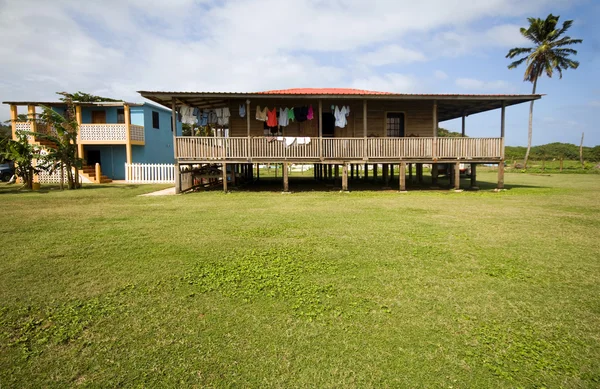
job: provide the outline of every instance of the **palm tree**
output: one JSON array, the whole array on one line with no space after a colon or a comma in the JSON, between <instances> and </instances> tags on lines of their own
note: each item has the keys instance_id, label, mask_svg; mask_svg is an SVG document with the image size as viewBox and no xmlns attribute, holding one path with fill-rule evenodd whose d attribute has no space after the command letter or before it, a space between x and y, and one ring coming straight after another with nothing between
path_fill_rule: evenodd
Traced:
<instances>
[{"instance_id":1,"label":"palm tree","mask_svg":"<svg viewBox=\"0 0 600 389\"><path fill-rule=\"evenodd\" d=\"M520 48L512 48L505 57L512 59L523 54L527 55L511 63L508 68L513 69L525 62L527 66L524 77L524 81L532 82L533 86L532 94L536 94L537 81L544 73L551 78L555 69L562 79L562 71L570 68L577 69L580 63L570 59L571 54L576 55L577 51L567 46L582 43L582 39L573 39L568 36L563 36L573 23L572 20L565 21L561 28L556 29L560 17L550 14L546 19L534 18L528 18L529 27L520 29L521 34L533 43L534 47ZM528 145L524 162L526 168L532 142L532 125L534 100L530 104L528 139Z\"/></svg>"}]
</instances>

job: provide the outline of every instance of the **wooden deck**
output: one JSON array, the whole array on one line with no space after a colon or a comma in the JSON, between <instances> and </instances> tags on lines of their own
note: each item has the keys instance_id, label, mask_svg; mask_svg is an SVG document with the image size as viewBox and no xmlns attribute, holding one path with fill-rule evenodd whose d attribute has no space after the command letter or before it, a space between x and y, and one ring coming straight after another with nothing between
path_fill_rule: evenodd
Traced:
<instances>
[{"instance_id":1,"label":"wooden deck","mask_svg":"<svg viewBox=\"0 0 600 389\"><path fill-rule=\"evenodd\" d=\"M284 141L266 137L176 137L176 158L180 163L191 162L236 162L240 163L255 162L318 162L322 163L349 162L396 162L400 161L411 162L461 161L468 162L498 162L504 160L504 138L444 138L436 137L366 138L312 138L308 144L297 144L297 142L287 146Z\"/></svg>"}]
</instances>

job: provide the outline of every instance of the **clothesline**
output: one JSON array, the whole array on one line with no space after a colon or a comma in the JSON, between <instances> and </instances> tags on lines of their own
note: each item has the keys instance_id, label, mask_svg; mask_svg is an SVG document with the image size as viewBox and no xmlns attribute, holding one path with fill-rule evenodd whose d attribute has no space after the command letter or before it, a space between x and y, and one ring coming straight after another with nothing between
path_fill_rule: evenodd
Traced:
<instances>
[{"instance_id":1,"label":"clothesline","mask_svg":"<svg viewBox=\"0 0 600 389\"><path fill-rule=\"evenodd\" d=\"M314 111L312 105L288 108L289 107L279 108L279 113L275 107L272 110L267 107L261 109L261 105L257 105L255 119L259 121L266 122L267 127L287 127L292 121L301 122L314 119ZM343 128L347 125L347 118L350 113L350 106L345 106L339 107L332 104L331 108L335 118L335 126ZM245 110L245 106L240 105L240 117L244 117L246 113Z\"/></svg>"}]
</instances>

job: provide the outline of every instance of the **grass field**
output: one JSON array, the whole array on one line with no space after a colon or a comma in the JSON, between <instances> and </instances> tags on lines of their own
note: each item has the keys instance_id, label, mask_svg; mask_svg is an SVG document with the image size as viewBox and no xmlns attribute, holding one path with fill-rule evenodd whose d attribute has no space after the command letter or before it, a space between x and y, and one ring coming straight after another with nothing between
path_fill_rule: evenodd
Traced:
<instances>
[{"instance_id":1,"label":"grass field","mask_svg":"<svg viewBox=\"0 0 600 389\"><path fill-rule=\"evenodd\" d=\"M506 175L506 192L413 191L402 195L393 191L303 192L286 195L273 191L212 192L160 197L137 197L165 186L124 185L92 186L73 192L16 193L12 187L1 185L0 244L0 388L91 386L96 387L442 387L446 388L543 387L600 387L600 175ZM494 173L480 172L481 188L493 188Z\"/></svg>"}]
</instances>

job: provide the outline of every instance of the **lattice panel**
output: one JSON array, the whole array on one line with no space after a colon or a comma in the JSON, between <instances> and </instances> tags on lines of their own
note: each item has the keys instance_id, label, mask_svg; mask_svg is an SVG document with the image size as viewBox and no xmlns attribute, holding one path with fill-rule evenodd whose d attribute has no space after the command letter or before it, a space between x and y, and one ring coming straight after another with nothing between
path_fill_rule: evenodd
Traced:
<instances>
[{"instance_id":1,"label":"lattice panel","mask_svg":"<svg viewBox=\"0 0 600 389\"><path fill-rule=\"evenodd\" d=\"M60 181L61 175L60 170L58 170L51 174L47 172L39 172L38 177L39 183L43 184L50 183L60 183ZM67 177L66 168L64 171L64 178L63 182L66 183L68 182Z\"/></svg>"},{"instance_id":2,"label":"lattice panel","mask_svg":"<svg viewBox=\"0 0 600 389\"><path fill-rule=\"evenodd\" d=\"M30 122L16 122L16 132L18 133L22 131L32 131L32 123ZM34 138L30 135L27 135L28 139L32 139Z\"/></svg>"},{"instance_id":3,"label":"lattice panel","mask_svg":"<svg viewBox=\"0 0 600 389\"><path fill-rule=\"evenodd\" d=\"M135 125L131 125L131 131L130 136L131 134L131 140L140 141L144 141L145 139L144 128L143 126Z\"/></svg>"},{"instance_id":4,"label":"lattice panel","mask_svg":"<svg viewBox=\"0 0 600 389\"><path fill-rule=\"evenodd\" d=\"M83 141L126 141L126 124L82 124L80 127L80 139Z\"/></svg>"}]
</instances>

